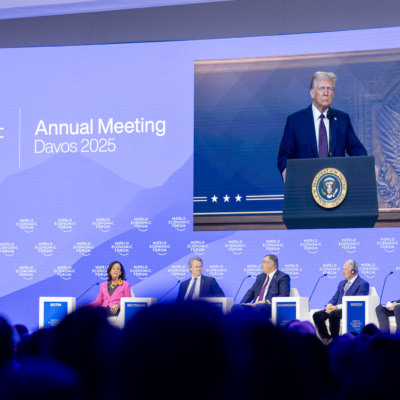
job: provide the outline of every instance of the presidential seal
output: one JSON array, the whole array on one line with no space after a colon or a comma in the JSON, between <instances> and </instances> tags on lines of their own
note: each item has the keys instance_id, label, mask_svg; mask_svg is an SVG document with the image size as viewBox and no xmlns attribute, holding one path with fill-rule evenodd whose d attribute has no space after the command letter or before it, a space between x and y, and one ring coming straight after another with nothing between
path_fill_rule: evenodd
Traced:
<instances>
[{"instance_id":1,"label":"presidential seal","mask_svg":"<svg viewBox=\"0 0 400 400\"><path fill-rule=\"evenodd\" d=\"M312 195L315 201L323 208L335 208L341 204L346 196L347 192L347 182L343 174L339 170L332 168L325 168L317 173L312 182Z\"/></svg>"}]
</instances>

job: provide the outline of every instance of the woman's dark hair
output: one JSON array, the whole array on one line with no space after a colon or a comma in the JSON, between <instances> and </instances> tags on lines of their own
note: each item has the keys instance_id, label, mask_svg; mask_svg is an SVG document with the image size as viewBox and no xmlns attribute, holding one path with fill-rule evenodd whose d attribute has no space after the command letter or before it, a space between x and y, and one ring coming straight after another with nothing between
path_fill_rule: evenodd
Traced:
<instances>
[{"instance_id":1,"label":"woman's dark hair","mask_svg":"<svg viewBox=\"0 0 400 400\"><path fill-rule=\"evenodd\" d=\"M123 280L125 280L125 271L123 265L118 261L115 261L111 262L107 269L108 280L110 281L112 279L110 273L112 268L116 263L120 264L121 268L121 274L120 278Z\"/></svg>"}]
</instances>

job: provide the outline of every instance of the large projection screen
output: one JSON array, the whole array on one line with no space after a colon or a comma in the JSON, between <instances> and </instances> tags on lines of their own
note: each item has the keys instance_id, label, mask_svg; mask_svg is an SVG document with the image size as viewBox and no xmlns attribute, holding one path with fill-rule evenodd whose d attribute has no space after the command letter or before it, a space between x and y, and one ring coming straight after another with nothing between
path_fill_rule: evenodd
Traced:
<instances>
[{"instance_id":1,"label":"large projection screen","mask_svg":"<svg viewBox=\"0 0 400 400\"><path fill-rule=\"evenodd\" d=\"M197 255L204 259L204 274L216 277L227 296L234 296L245 275L254 277L261 271L260 262L265 254L272 253L279 257L280 268L291 275L292 287L297 287L302 296L308 296L317 278L326 272L328 277L321 281L311 303L312 308L323 306L341 279L343 261L353 257L359 262L361 273L380 292L385 274L398 268L398 228L307 231L237 231L193 232L195 96L195 64L212 60L239 60L313 57L319 54L329 60L333 55L355 57L361 52L398 55L399 28L233 39L41 48L0 49L0 105L1 199L0 256L3 275L0 302L1 312L14 323L26 323L31 330L38 326L39 296L78 296L93 284L106 279L106 268L111 261L119 260L124 266L135 296L160 297L181 280L189 278L188 259ZM310 77L303 75L273 83L286 110L292 112L309 104L307 87ZM398 112L395 101L400 80L397 70L384 70L385 63L376 63L375 82L389 82L393 91L387 101L394 113ZM265 163L275 177L276 140L267 141ZM342 98L341 108L352 105L352 121L360 121L360 109L355 106L360 99ZM383 301L397 298L395 273L388 282ZM398 169L386 158L392 176L391 185L397 190ZM86 304L96 298L96 285L77 303ZM246 281L238 296L238 301L253 281L252 277ZM334 60L325 67L335 71L338 62ZM173 300L177 293L175 288L164 300ZM375 151L375 143L367 143L368 151ZM279 137L279 123L274 130Z\"/></svg>"}]
</instances>

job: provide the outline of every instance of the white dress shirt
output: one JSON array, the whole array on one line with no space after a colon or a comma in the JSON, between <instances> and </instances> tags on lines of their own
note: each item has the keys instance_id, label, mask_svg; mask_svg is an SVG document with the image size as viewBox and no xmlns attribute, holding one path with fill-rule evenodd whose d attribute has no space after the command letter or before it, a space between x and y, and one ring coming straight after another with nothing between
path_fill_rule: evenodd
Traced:
<instances>
[{"instance_id":1,"label":"white dress shirt","mask_svg":"<svg viewBox=\"0 0 400 400\"><path fill-rule=\"evenodd\" d=\"M196 284L192 298L193 299L198 299L200 294L200 288L201 274L198 278L197 276ZM191 289L194 283L194 277L192 277L188 287L185 295L184 300L186 300Z\"/></svg>"},{"instance_id":2,"label":"white dress shirt","mask_svg":"<svg viewBox=\"0 0 400 400\"><path fill-rule=\"evenodd\" d=\"M312 104L312 108L314 123L316 137L317 149L319 148L319 132L320 122L321 120L319 115L324 114L325 117L323 121L324 121L325 126L327 135L327 139L328 149L329 147L329 121L327 117L327 114L328 110L327 110L323 113L316 108L314 104Z\"/></svg>"}]
</instances>

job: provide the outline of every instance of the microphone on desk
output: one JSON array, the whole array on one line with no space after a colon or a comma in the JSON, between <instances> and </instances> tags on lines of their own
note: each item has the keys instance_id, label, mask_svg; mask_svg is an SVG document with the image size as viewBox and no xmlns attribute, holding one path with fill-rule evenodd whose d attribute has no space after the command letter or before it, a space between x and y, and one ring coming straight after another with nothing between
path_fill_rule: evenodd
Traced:
<instances>
[{"instance_id":1,"label":"microphone on desk","mask_svg":"<svg viewBox=\"0 0 400 400\"><path fill-rule=\"evenodd\" d=\"M78 300L85 294L93 287L100 284L98 283L100 282L97 282L93 284L78 297L77 296L76 301Z\"/></svg>"},{"instance_id":2,"label":"microphone on desk","mask_svg":"<svg viewBox=\"0 0 400 400\"><path fill-rule=\"evenodd\" d=\"M321 278L322 278L328 275L329 274L325 273L323 275L319 277L316 283L310 296L309 297L309 303L310 305L310 301L317 286Z\"/></svg>"},{"instance_id":3,"label":"microphone on desk","mask_svg":"<svg viewBox=\"0 0 400 400\"><path fill-rule=\"evenodd\" d=\"M386 280L389 276L389 275L393 274L393 271L392 271L388 273L385 277L382 290L381 293L380 300L380 304L382 304L382 298L386 282Z\"/></svg>"},{"instance_id":4,"label":"microphone on desk","mask_svg":"<svg viewBox=\"0 0 400 400\"><path fill-rule=\"evenodd\" d=\"M236 299L236 298L239 293L242 286L245 280L251 277L251 275L249 275L245 277L242 281L236 294L234 298L234 303Z\"/></svg>"},{"instance_id":5,"label":"microphone on desk","mask_svg":"<svg viewBox=\"0 0 400 400\"><path fill-rule=\"evenodd\" d=\"M179 284L180 284L181 281L179 279L176 284L164 294L158 299L158 302L160 302L160 300L161 300L174 289L175 289L175 287Z\"/></svg>"}]
</instances>

